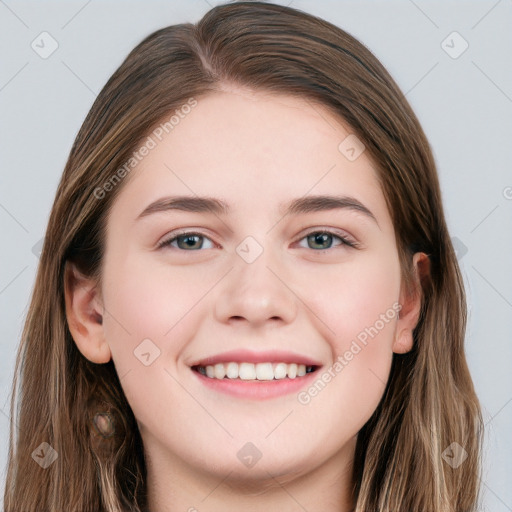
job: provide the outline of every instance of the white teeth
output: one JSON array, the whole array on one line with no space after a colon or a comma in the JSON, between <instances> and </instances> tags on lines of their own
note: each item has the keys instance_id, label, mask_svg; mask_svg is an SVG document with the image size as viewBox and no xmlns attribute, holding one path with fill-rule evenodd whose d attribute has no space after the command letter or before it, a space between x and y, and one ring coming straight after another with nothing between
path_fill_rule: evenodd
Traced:
<instances>
[{"instance_id":1,"label":"white teeth","mask_svg":"<svg viewBox=\"0 0 512 512\"><path fill-rule=\"evenodd\" d=\"M239 378L243 380L252 380L256 379L256 372L255 365L250 363L241 363L239 366Z\"/></svg>"},{"instance_id":2,"label":"white teeth","mask_svg":"<svg viewBox=\"0 0 512 512\"><path fill-rule=\"evenodd\" d=\"M253 380L267 381L284 379L287 375L291 380L306 375L306 365L302 364L271 363L269 362L253 364L254 363L242 363L230 362L225 364L221 363L204 367L200 367L200 373L206 374L209 378L223 379L226 377L230 379Z\"/></svg>"},{"instance_id":3,"label":"white teeth","mask_svg":"<svg viewBox=\"0 0 512 512\"><path fill-rule=\"evenodd\" d=\"M239 377L239 369L238 364L234 362L230 362L229 364L228 362L226 369L226 373L227 377L231 379L235 379Z\"/></svg>"},{"instance_id":4,"label":"white teeth","mask_svg":"<svg viewBox=\"0 0 512 512\"><path fill-rule=\"evenodd\" d=\"M274 373L272 365L272 363L259 363L255 365L256 372L256 376L257 380L273 380L274 378Z\"/></svg>"},{"instance_id":5,"label":"white teeth","mask_svg":"<svg viewBox=\"0 0 512 512\"><path fill-rule=\"evenodd\" d=\"M226 374L224 364L216 364L214 367L214 374L215 378L219 379L223 379L224 378Z\"/></svg>"},{"instance_id":6,"label":"white teeth","mask_svg":"<svg viewBox=\"0 0 512 512\"><path fill-rule=\"evenodd\" d=\"M287 371L287 366L289 366L285 363L277 363L274 370L274 375L275 379L282 379L286 377Z\"/></svg>"}]
</instances>

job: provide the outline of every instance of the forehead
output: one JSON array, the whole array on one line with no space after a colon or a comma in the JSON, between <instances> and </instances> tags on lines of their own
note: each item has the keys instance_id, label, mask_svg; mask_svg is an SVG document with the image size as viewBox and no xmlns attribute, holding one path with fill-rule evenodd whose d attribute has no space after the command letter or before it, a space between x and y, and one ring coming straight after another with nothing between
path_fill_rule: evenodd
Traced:
<instances>
[{"instance_id":1,"label":"forehead","mask_svg":"<svg viewBox=\"0 0 512 512\"><path fill-rule=\"evenodd\" d=\"M118 199L121 204L128 202L140 213L149 202L167 194L207 195L222 198L233 207L232 211L248 211L277 210L284 202L309 194L345 194L371 205L381 216L386 214L386 207L373 162L364 150L357 158L347 158L346 147L357 141L350 127L324 106L306 99L287 95L235 89L216 92L196 99L197 104L174 118L174 122L166 124L167 118L150 135L153 147L136 166Z\"/></svg>"}]
</instances>

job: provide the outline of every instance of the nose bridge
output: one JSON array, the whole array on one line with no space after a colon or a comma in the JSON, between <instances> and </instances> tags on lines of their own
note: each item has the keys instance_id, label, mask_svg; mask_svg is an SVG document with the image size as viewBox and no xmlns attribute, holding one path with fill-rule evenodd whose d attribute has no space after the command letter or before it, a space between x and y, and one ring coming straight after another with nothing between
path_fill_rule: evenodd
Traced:
<instances>
[{"instance_id":1,"label":"nose bridge","mask_svg":"<svg viewBox=\"0 0 512 512\"><path fill-rule=\"evenodd\" d=\"M236 247L236 251L233 255L233 270L226 275L226 280L216 300L215 310L217 319L222 322L228 322L233 319L245 320L253 324L261 324L271 320L281 320L286 323L291 322L296 314L296 298L280 277L281 272L280 257L269 247L265 247L253 237L248 236Z\"/></svg>"}]
</instances>

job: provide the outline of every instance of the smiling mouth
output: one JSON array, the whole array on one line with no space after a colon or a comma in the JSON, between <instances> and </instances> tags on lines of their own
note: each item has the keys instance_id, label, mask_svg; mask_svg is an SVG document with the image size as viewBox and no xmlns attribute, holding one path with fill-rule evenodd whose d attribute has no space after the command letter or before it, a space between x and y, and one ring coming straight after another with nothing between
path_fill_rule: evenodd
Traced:
<instances>
[{"instance_id":1,"label":"smiling mouth","mask_svg":"<svg viewBox=\"0 0 512 512\"><path fill-rule=\"evenodd\" d=\"M192 366L193 370L208 378L220 380L227 379L247 381L267 381L289 379L294 379L302 377L317 370L318 366L312 366L294 363L289 364L282 362L275 363L267 362L260 363L236 362L229 362L204 366L198 365Z\"/></svg>"}]
</instances>

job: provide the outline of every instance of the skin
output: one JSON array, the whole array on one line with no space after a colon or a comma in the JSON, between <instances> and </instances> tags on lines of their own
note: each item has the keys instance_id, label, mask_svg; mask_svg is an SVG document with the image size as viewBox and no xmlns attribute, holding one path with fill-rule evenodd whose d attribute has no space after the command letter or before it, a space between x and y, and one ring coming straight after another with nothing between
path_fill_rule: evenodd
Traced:
<instances>
[{"instance_id":1,"label":"skin","mask_svg":"<svg viewBox=\"0 0 512 512\"><path fill-rule=\"evenodd\" d=\"M349 512L351 473L357 434L379 404L389 374L393 353L404 353L412 348L412 330L418 321L420 294L407 292L401 280L394 229L372 161L365 152L351 162L337 148L352 130L321 106L289 96L229 88L199 99L197 105L138 165L125 181L109 215L101 284L95 283L68 266L66 299L68 319L73 338L82 354L93 362L104 363L113 358L124 391L138 421L148 463L149 509L154 512L205 511L317 510ZM307 404L298 403L297 393L261 401L232 397L213 391L200 383L188 365L200 358L233 349L250 348L257 351L277 348L305 355L321 362L325 371L350 348L352 341L397 302L402 308L332 380ZM361 212L345 209L283 216L278 205L306 195L338 193L358 199L374 214L376 222ZM227 216L171 210L136 218L151 203L161 197L179 194L220 197L233 209ZM193 249L156 246L181 227L202 234ZM323 229L337 230L359 245L355 248L344 245L335 237L326 241L324 251L306 234ZM240 257L235 248L249 235L261 245L263 253L251 264ZM133 355L137 346L148 337L161 353L148 367ZM242 464L236 453L249 441L263 454L251 469ZM415 269L425 255L414 255Z\"/></svg>"}]
</instances>

